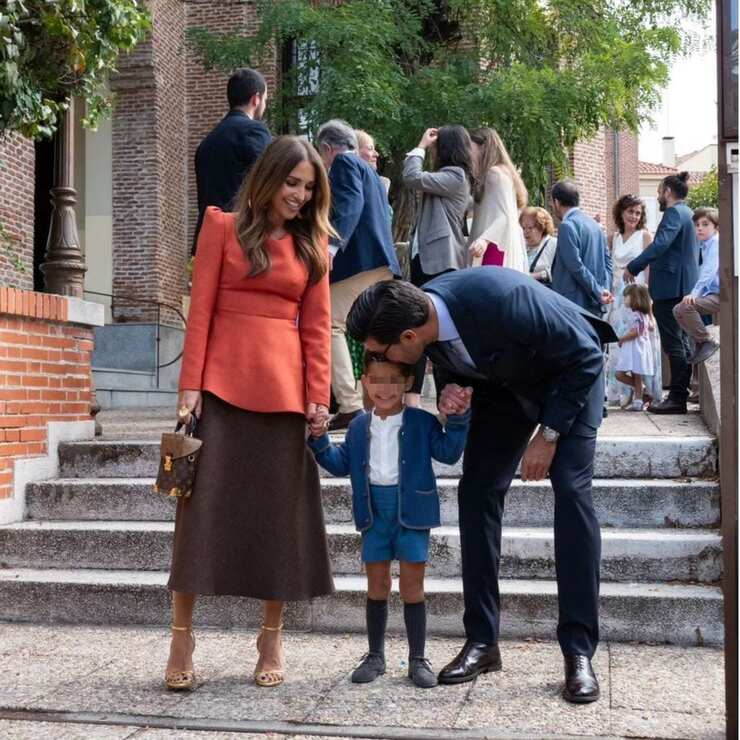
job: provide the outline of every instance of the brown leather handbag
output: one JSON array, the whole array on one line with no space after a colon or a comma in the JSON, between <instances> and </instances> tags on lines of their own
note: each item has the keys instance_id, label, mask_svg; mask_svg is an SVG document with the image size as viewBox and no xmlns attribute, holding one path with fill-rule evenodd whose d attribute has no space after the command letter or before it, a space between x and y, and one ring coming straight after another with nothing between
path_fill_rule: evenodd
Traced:
<instances>
[{"instance_id":1,"label":"brown leather handbag","mask_svg":"<svg viewBox=\"0 0 740 740\"><path fill-rule=\"evenodd\" d=\"M177 498L186 498L191 495L194 483L198 461L203 442L196 437L197 423L197 417L191 413L190 419L186 425L179 421L174 432L162 433L159 468L155 484L153 488L154 492ZM178 433L185 425L185 433Z\"/></svg>"}]
</instances>

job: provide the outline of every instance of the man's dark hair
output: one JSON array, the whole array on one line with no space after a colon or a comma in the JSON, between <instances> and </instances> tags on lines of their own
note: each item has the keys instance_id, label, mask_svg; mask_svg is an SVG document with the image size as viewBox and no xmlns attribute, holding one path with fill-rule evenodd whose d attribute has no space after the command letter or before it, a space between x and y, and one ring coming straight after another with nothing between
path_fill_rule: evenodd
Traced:
<instances>
[{"instance_id":1,"label":"man's dark hair","mask_svg":"<svg viewBox=\"0 0 740 740\"><path fill-rule=\"evenodd\" d=\"M407 378L413 376L415 372L415 366L405 363L397 362L390 360L383 354L375 352L365 351L363 358L363 373L367 374L372 364L379 363L390 364L398 368L402 375Z\"/></svg>"},{"instance_id":2,"label":"man's dark hair","mask_svg":"<svg viewBox=\"0 0 740 740\"><path fill-rule=\"evenodd\" d=\"M262 74L256 70L252 69L240 69L233 74L229 79L227 85L227 96L230 108L247 105L254 95L259 94L263 94L266 90L266 81Z\"/></svg>"},{"instance_id":3,"label":"man's dark hair","mask_svg":"<svg viewBox=\"0 0 740 740\"><path fill-rule=\"evenodd\" d=\"M553 186L551 194L552 198L556 200L565 207L577 207L580 202L580 196L576 184L571 180L563 180L558 182Z\"/></svg>"},{"instance_id":4,"label":"man's dark hair","mask_svg":"<svg viewBox=\"0 0 740 740\"><path fill-rule=\"evenodd\" d=\"M673 194L677 199L681 200L685 199L689 191L688 181L690 176L688 171L683 171L675 175L670 175L663 179L661 184L665 188L670 189Z\"/></svg>"},{"instance_id":5,"label":"man's dark hair","mask_svg":"<svg viewBox=\"0 0 740 740\"><path fill-rule=\"evenodd\" d=\"M370 338L382 344L395 344L399 342L402 332L408 329L414 329L426 323L429 317L429 301L423 291L407 282L394 280L380 281L364 290L352 305L346 323L348 334L357 341L363 342Z\"/></svg>"}]
</instances>

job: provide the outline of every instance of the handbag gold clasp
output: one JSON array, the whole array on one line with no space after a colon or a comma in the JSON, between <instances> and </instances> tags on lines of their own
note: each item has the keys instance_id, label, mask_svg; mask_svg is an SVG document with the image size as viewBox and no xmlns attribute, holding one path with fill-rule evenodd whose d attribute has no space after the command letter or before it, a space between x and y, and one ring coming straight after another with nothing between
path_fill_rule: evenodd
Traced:
<instances>
[{"instance_id":1,"label":"handbag gold clasp","mask_svg":"<svg viewBox=\"0 0 740 740\"><path fill-rule=\"evenodd\" d=\"M173 459L171 454L167 454L164 459L163 467L165 472L171 472L173 468Z\"/></svg>"}]
</instances>

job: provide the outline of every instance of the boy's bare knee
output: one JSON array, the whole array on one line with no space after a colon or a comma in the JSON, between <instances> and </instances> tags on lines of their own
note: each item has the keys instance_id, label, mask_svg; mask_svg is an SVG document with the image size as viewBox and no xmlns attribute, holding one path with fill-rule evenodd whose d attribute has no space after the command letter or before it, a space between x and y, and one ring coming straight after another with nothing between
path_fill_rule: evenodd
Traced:
<instances>
[{"instance_id":1,"label":"boy's bare knee","mask_svg":"<svg viewBox=\"0 0 740 740\"><path fill-rule=\"evenodd\" d=\"M400 588L400 596L404 603L411 604L418 603L424 600L425 597L423 588L416 586L412 587Z\"/></svg>"}]
</instances>

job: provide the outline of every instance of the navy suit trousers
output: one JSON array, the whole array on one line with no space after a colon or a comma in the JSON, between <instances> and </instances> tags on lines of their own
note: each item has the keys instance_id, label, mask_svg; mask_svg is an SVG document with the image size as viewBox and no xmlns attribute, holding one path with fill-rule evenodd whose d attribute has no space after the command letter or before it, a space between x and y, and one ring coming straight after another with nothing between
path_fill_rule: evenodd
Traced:
<instances>
[{"instance_id":1,"label":"navy suit trousers","mask_svg":"<svg viewBox=\"0 0 740 740\"><path fill-rule=\"evenodd\" d=\"M499 639L501 603L498 576L501 551L501 531L505 497L536 424L525 415L519 402L511 392L501 387L486 385L475 389L472 401L472 415L458 496L461 539L465 611L464 623L467 639L491 645ZM557 636L564 655L577 654L593 657L599 638L598 602L599 598L601 545L600 530L593 506L592 483L596 434L583 434L586 430L582 424L576 426L580 434L571 433L560 438L550 472L550 480L554 493L554 530L559 609ZM603 392L590 394L589 403L603 405ZM603 375L597 382L603 387Z\"/></svg>"},{"instance_id":2,"label":"navy suit trousers","mask_svg":"<svg viewBox=\"0 0 740 740\"><path fill-rule=\"evenodd\" d=\"M653 309L660 336L662 347L669 359L670 364L671 378L669 389L669 398L685 402L689 395L689 389L691 378L691 367L688 362L688 358L691 353L691 347L689 339L674 317L673 310L683 298L659 299L653 301Z\"/></svg>"}]
</instances>

